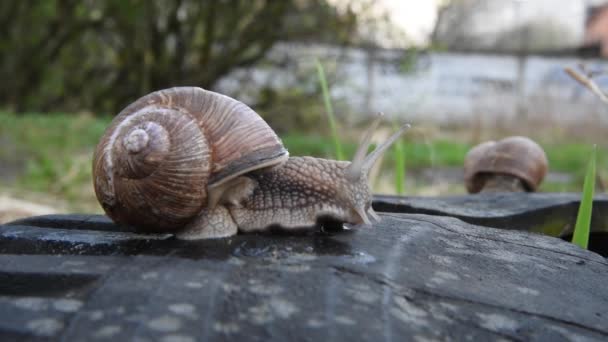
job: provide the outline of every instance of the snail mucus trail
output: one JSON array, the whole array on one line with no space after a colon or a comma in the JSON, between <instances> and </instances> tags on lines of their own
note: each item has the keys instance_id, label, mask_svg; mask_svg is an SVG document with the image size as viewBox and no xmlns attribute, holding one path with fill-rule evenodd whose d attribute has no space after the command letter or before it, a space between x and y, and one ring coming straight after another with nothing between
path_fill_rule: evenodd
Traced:
<instances>
[{"instance_id":1,"label":"snail mucus trail","mask_svg":"<svg viewBox=\"0 0 608 342\"><path fill-rule=\"evenodd\" d=\"M182 239L218 238L234 235L238 232L264 231L276 226L286 230L315 227L318 220L324 218L339 222L353 224L371 224L369 217L380 220L371 207L372 194L368 182L369 171L377 160L399 137L410 125L405 125L372 152L367 154L372 134L379 124L380 114L364 134L352 162L309 157L290 157L277 135L259 115L246 105L227 96L195 87L177 87L154 92L139 99L120 112L108 127L97 146L93 160L93 178L96 195L106 214L117 223L132 226L143 232L170 232Z\"/></svg>"}]
</instances>

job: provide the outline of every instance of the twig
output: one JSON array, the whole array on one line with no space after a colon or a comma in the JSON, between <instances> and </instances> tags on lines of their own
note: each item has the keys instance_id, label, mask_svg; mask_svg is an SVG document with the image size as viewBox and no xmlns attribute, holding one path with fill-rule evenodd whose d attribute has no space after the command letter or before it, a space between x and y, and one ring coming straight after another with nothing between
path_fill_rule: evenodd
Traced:
<instances>
[{"instance_id":1,"label":"twig","mask_svg":"<svg viewBox=\"0 0 608 342\"><path fill-rule=\"evenodd\" d=\"M592 79L595 76L601 75L605 73L601 71L590 71L586 69L585 65L579 63L579 68L584 74L584 75L576 71L569 67L564 68L565 72L575 80L579 83L584 86L590 90L600 98L604 103L608 103L608 97L599 87ZM596 174L595 179L596 183L602 193L606 190L606 185L603 178L598 174Z\"/></svg>"},{"instance_id":2,"label":"twig","mask_svg":"<svg viewBox=\"0 0 608 342\"><path fill-rule=\"evenodd\" d=\"M608 97L591 78L590 76L584 75L572 69L573 68L566 67L564 69L567 74L579 83L587 88L600 98L603 102L608 103Z\"/></svg>"}]
</instances>

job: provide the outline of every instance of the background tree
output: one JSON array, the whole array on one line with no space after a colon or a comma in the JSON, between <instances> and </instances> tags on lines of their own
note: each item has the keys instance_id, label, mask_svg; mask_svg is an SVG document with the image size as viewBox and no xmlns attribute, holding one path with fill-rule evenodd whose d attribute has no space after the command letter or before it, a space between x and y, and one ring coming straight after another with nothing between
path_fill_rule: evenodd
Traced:
<instances>
[{"instance_id":1,"label":"background tree","mask_svg":"<svg viewBox=\"0 0 608 342\"><path fill-rule=\"evenodd\" d=\"M0 83L3 90L0 94L0 103L14 111L67 111L90 110L103 113L113 113L138 96L153 90L178 85L193 85L209 88L235 68L251 66L264 58L274 44L284 41L309 41L347 44L353 39L358 17L348 4L337 9L326 0L215 0L211 1L179 0L172 1L122 0L46 0L0 1L0 24L4 28L0 38Z\"/></svg>"}]
</instances>

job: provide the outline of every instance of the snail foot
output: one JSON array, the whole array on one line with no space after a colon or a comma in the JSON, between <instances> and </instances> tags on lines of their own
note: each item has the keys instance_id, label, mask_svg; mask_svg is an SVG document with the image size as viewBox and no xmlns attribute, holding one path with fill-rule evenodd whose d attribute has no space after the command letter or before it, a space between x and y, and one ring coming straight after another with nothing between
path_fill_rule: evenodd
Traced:
<instances>
[{"instance_id":1,"label":"snail foot","mask_svg":"<svg viewBox=\"0 0 608 342\"><path fill-rule=\"evenodd\" d=\"M195 219L187 225L179 232L175 235L178 239L185 240L212 239L229 237L237 234L238 229L228 210L223 206L216 206L213 210L203 209Z\"/></svg>"}]
</instances>

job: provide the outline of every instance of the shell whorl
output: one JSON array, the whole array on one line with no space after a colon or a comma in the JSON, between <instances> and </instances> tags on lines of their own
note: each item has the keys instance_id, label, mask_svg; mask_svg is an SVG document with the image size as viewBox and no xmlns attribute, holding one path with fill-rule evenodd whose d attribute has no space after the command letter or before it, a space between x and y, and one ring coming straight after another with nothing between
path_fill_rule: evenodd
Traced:
<instances>
[{"instance_id":1,"label":"shell whorl","mask_svg":"<svg viewBox=\"0 0 608 342\"><path fill-rule=\"evenodd\" d=\"M190 217L197 213L206 199L206 183L209 177L211 153L206 139L192 116L177 109L165 109L154 106L147 106L133 113L113 127L111 134L105 136L97 150L95 170L95 186L98 197L108 216L121 223L162 230L181 225Z\"/></svg>"},{"instance_id":2,"label":"shell whorl","mask_svg":"<svg viewBox=\"0 0 608 342\"><path fill-rule=\"evenodd\" d=\"M146 231L173 231L180 228L200 212L207 201L207 190L209 186L234 177L259 165L268 166L286 159L287 152L269 126L252 110L240 102L225 96L193 87L179 87L154 92L139 99L124 109L111 123L98 145L94 155L93 172L95 191L104 210L116 222L131 225Z\"/></svg>"}]
</instances>

